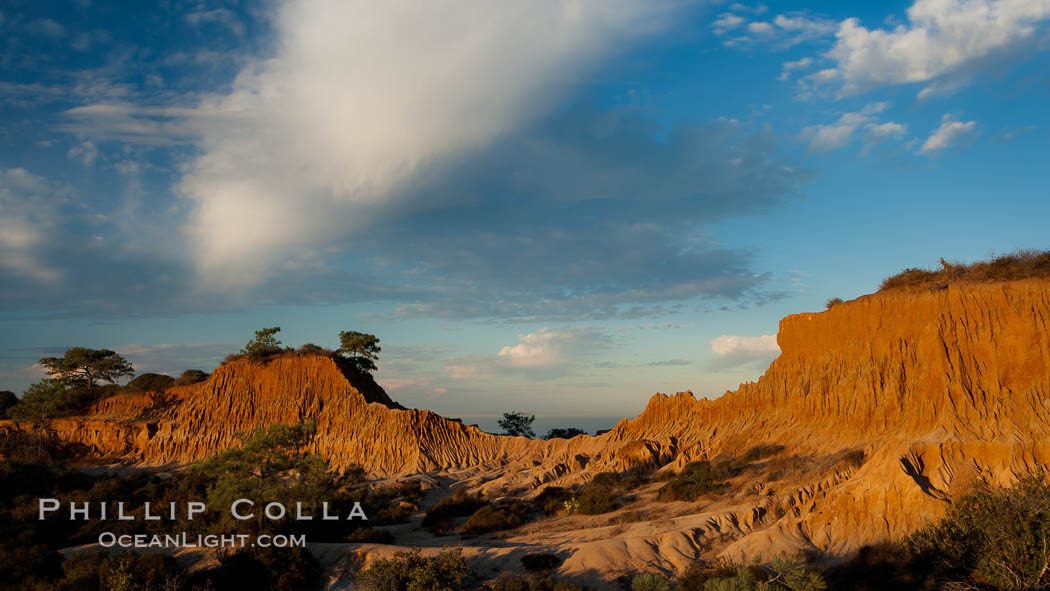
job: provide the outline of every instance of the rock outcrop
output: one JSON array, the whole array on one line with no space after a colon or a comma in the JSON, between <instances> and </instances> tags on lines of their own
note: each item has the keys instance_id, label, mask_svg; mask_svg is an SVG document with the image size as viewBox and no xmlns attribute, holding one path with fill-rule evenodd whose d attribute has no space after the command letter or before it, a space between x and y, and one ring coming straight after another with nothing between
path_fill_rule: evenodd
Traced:
<instances>
[{"instance_id":1,"label":"rock outcrop","mask_svg":"<svg viewBox=\"0 0 1050 591\"><path fill-rule=\"evenodd\" d=\"M51 421L47 425L4 426L94 448L98 453L146 465L185 464L237 445L237 434L274 423L314 418L319 426L313 445L337 470L359 465L377 477L435 471L454 472L481 490L527 493L546 483L575 484L602 470L673 469L691 460L737 453L757 444L781 444L786 454L826 457L862 451L866 461L784 491L761 507L739 507L737 514L750 515L726 551L732 554L813 547L836 554L879 539L899 536L941 513L952 497L966 491L978 477L1003 484L1050 461L1050 280L1027 280L1002 283L952 285L935 291L885 291L838 305L825 312L791 315L782 320L777 338L782 352L760 379L713 400L696 399L689 393L654 396L637 419L625 419L604 436L545 441L496 436L427 411L400 408L370 379L327 357L279 357L264 365L240 360L217 369L208 381L160 393L114 397L97 403L88 416ZM766 510L782 502L784 511Z\"/></svg>"}]
</instances>

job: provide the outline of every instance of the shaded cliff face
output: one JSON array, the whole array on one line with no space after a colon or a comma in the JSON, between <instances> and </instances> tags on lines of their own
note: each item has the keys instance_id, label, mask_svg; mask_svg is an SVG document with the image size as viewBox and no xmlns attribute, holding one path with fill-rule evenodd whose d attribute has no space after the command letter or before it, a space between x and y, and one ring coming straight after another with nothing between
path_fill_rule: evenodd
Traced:
<instances>
[{"instance_id":1,"label":"shaded cliff face","mask_svg":"<svg viewBox=\"0 0 1050 591\"><path fill-rule=\"evenodd\" d=\"M779 487L779 493L735 508L733 515L713 517L710 535L731 533L735 541L724 551L732 556L812 547L839 553L869 542L902 535L941 513L951 497L966 491L979 476L1004 485L1019 474L1050 462L1050 280L1029 280L1006 283L956 285L936 291L879 293L838 305L823 313L790 315L781 322L778 338L782 353L761 378L715 400L696 400L690 393L654 396L637 419L623 420L607 435L549 442L491 435L428 411L401 409L367 376L356 374L327 357L279 357L264 365L240 361L218 368L208 381L156 394L119 396L99 402L90 415L17 428L92 447L101 453L148 465L181 464L204 458L237 444L237 434L274 423L316 419L319 429L312 446L340 471L356 464L379 476L441 470L488 494L535 494L541 484L576 484L603 470L674 469L691 460L738 453L756 444L786 445L785 453L827 458L853 449L866 453L864 464ZM699 528L688 535L673 534L677 544L704 546ZM689 556L685 545L673 555ZM658 553L647 559L668 560Z\"/></svg>"}]
</instances>

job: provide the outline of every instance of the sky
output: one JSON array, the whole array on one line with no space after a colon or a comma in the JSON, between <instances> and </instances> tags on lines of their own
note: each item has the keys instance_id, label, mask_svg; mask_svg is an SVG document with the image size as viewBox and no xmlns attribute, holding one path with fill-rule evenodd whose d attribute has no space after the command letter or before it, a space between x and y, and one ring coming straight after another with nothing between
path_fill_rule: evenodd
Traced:
<instances>
[{"instance_id":1,"label":"sky","mask_svg":"<svg viewBox=\"0 0 1050 591\"><path fill-rule=\"evenodd\" d=\"M550 417L634 416L655 392L685 391L712 398L760 376L777 355L777 323L788 314L821 310L829 297L853 298L876 290L881 279L904 268L936 266L938 259L970 261L1020 248L1049 248L1050 190L1050 0L916 0L912 2L767 2L577 0L389 2L330 0L106 2L5 0L0 11L0 388L20 392L44 375L36 360L75 346L115 349L143 371L177 374L186 368L212 369L264 327L280 326L284 344L336 347L341 329L375 333L383 344L376 378L400 403L456 416L491 416L514 410Z\"/></svg>"}]
</instances>

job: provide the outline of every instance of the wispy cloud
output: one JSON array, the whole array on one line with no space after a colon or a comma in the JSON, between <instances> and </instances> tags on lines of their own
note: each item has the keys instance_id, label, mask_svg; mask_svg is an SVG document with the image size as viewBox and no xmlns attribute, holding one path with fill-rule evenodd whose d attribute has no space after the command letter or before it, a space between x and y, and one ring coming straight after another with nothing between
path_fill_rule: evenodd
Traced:
<instances>
[{"instance_id":1,"label":"wispy cloud","mask_svg":"<svg viewBox=\"0 0 1050 591\"><path fill-rule=\"evenodd\" d=\"M763 335L756 337L752 337L729 335L723 335L711 340L711 348L716 357L708 365L709 370L722 371L738 370L746 368L754 368L763 369L781 353L776 340L776 335Z\"/></svg>"},{"instance_id":2,"label":"wispy cloud","mask_svg":"<svg viewBox=\"0 0 1050 591\"><path fill-rule=\"evenodd\" d=\"M974 133L978 124L974 121L957 121L947 114L942 117L941 125L931 133L922 145L919 151L923 153L929 153L949 148L957 144Z\"/></svg>"},{"instance_id":3,"label":"wispy cloud","mask_svg":"<svg viewBox=\"0 0 1050 591\"><path fill-rule=\"evenodd\" d=\"M835 123L810 126L803 129L799 137L808 143L811 151L828 151L844 147L851 142L859 130L865 130L865 153L876 144L889 139L900 139L907 131L906 125L891 121L878 123L876 117L888 108L888 103L870 103L859 111L843 114Z\"/></svg>"}]
</instances>

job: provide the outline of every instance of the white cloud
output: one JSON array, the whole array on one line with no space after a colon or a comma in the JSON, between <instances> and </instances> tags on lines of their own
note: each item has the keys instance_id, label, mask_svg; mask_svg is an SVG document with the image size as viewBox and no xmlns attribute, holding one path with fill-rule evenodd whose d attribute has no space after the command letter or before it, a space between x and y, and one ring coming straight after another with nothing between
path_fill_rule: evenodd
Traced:
<instances>
[{"instance_id":1,"label":"white cloud","mask_svg":"<svg viewBox=\"0 0 1050 591\"><path fill-rule=\"evenodd\" d=\"M180 191L197 205L190 233L204 284L216 290L256 283L273 260L363 227L383 212L399 206L397 191L464 157L555 107L563 92L604 55L635 36L657 30L663 21L664 4L595 0L567 3L551 0L521 4L468 1L439 5L411 2L347 3L336 0L287 0L276 13L277 56L248 64L236 78L231 93L205 98L198 111L207 118L224 113L225 121L196 126L203 152L180 182Z\"/></svg>"},{"instance_id":2,"label":"white cloud","mask_svg":"<svg viewBox=\"0 0 1050 591\"><path fill-rule=\"evenodd\" d=\"M706 365L708 369L719 371L750 369L761 370L780 354L780 350L776 340L776 335L763 335L756 337L751 337L728 335L723 335L711 340L711 348L717 357Z\"/></svg>"},{"instance_id":3,"label":"white cloud","mask_svg":"<svg viewBox=\"0 0 1050 591\"><path fill-rule=\"evenodd\" d=\"M711 25L715 33L724 36L737 29L742 28L755 37L737 36L722 43L728 47L746 46L758 42L767 43L778 49L786 49L798 44L830 35L835 31L835 23L826 19L813 17L805 13L778 14L770 21L757 21L748 22L746 18L731 12L720 14L718 19Z\"/></svg>"},{"instance_id":4,"label":"white cloud","mask_svg":"<svg viewBox=\"0 0 1050 591\"><path fill-rule=\"evenodd\" d=\"M750 337L727 335L723 335L711 340L711 347L713 352L718 355L727 355L740 352L755 353L779 353L780 351L775 335L763 335L756 337Z\"/></svg>"},{"instance_id":5,"label":"white cloud","mask_svg":"<svg viewBox=\"0 0 1050 591\"><path fill-rule=\"evenodd\" d=\"M765 13L768 9L766 5L759 3L753 6L740 3L735 3L730 6L730 11L741 13L747 13L757 15Z\"/></svg>"},{"instance_id":6,"label":"white cloud","mask_svg":"<svg viewBox=\"0 0 1050 591\"><path fill-rule=\"evenodd\" d=\"M918 0L907 10L908 24L889 29L867 29L855 17L840 24L835 45L826 55L837 63L835 70L840 96L863 92L882 85L931 82L920 94L920 98L951 90L961 85L993 58L1014 53L1035 37L1036 33L1050 16L1050 0Z\"/></svg>"},{"instance_id":7,"label":"white cloud","mask_svg":"<svg viewBox=\"0 0 1050 591\"><path fill-rule=\"evenodd\" d=\"M3 214L0 218L0 268L6 268L21 275L44 281L54 281L60 278L61 272L48 266L39 255L65 220L60 207L67 200L71 190L68 186L51 182L44 178L32 174L22 168L0 170L0 210Z\"/></svg>"},{"instance_id":8,"label":"white cloud","mask_svg":"<svg viewBox=\"0 0 1050 591\"><path fill-rule=\"evenodd\" d=\"M903 137L907 132L907 125L892 121L880 124L869 124L867 128L868 134L879 138Z\"/></svg>"},{"instance_id":9,"label":"white cloud","mask_svg":"<svg viewBox=\"0 0 1050 591\"><path fill-rule=\"evenodd\" d=\"M960 140L968 136L974 132L976 128L976 121L963 122L952 120L949 115L944 115L941 125L935 130L931 134L923 144L920 149L920 153L927 153L948 148L955 144Z\"/></svg>"},{"instance_id":10,"label":"white cloud","mask_svg":"<svg viewBox=\"0 0 1050 591\"><path fill-rule=\"evenodd\" d=\"M613 342L609 335L600 328L582 327L543 328L535 332L519 336L517 344L502 347L495 356L487 356L449 359L444 363L444 372L450 378L462 380L474 380L498 377L527 375L536 378L547 378L567 375L583 360L593 356L595 352L608 348Z\"/></svg>"},{"instance_id":11,"label":"white cloud","mask_svg":"<svg viewBox=\"0 0 1050 591\"><path fill-rule=\"evenodd\" d=\"M810 67L813 63L813 58L805 57L798 60L789 61L782 64L782 72L778 79L782 80L786 80L790 77L790 73L796 70L801 70Z\"/></svg>"},{"instance_id":12,"label":"white cloud","mask_svg":"<svg viewBox=\"0 0 1050 591\"><path fill-rule=\"evenodd\" d=\"M862 152L866 154L872 150L876 145L882 142L892 140L900 140L906 136L908 128L906 124L892 121L881 123L868 123L866 127L864 147Z\"/></svg>"},{"instance_id":13,"label":"white cloud","mask_svg":"<svg viewBox=\"0 0 1050 591\"><path fill-rule=\"evenodd\" d=\"M216 119L225 119L228 115L212 113L207 115L199 109L191 109L176 107L142 107L125 103L96 103L71 109L64 112L65 122L58 126L59 130L77 134L91 136L101 140L116 140L129 143L160 146L189 142L201 133L201 129Z\"/></svg>"},{"instance_id":14,"label":"white cloud","mask_svg":"<svg viewBox=\"0 0 1050 591\"><path fill-rule=\"evenodd\" d=\"M546 328L520 337L517 345L503 347L497 355L515 367L546 367L563 364L569 358L577 357L590 351L607 341L605 335L594 328L580 328L556 329Z\"/></svg>"},{"instance_id":15,"label":"white cloud","mask_svg":"<svg viewBox=\"0 0 1050 591\"><path fill-rule=\"evenodd\" d=\"M746 19L737 15L729 13L722 13L712 25L718 34L722 34L726 31L739 27L745 23Z\"/></svg>"},{"instance_id":16,"label":"white cloud","mask_svg":"<svg viewBox=\"0 0 1050 591\"><path fill-rule=\"evenodd\" d=\"M817 151L827 151L843 147L851 141L855 132L860 128L867 125L869 129L878 126L873 123L874 116L882 112L888 107L887 103L882 102L869 104L860 111L847 113L843 115L835 122L831 124L810 126L805 128L800 135L801 139L808 140L810 150Z\"/></svg>"},{"instance_id":17,"label":"white cloud","mask_svg":"<svg viewBox=\"0 0 1050 591\"><path fill-rule=\"evenodd\" d=\"M774 26L768 22L756 21L748 24L747 28L749 32L756 34L763 35L774 33Z\"/></svg>"},{"instance_id":18,"label":"white cloud","mask_svg":"<svg viewBox=\"0 0 1050 591\"><path fill-rule=\"evenodd\" d=\"M76 160L89 167L93 164L98 154L97 148L93 142L89 141L85 141L73 146L67 151L67 157Z\"/></svg>"}]
</instances>

